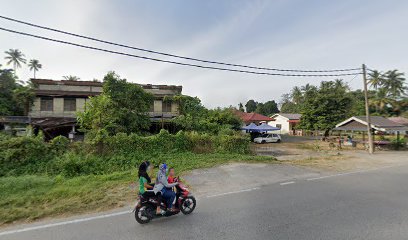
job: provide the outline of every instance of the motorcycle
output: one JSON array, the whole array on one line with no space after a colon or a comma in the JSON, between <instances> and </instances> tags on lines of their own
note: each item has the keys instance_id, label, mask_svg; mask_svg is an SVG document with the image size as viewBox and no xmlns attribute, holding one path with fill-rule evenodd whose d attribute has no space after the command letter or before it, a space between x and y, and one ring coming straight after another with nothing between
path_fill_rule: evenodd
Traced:
<instances>
[{"instance_id":1,"label":"motorcycle","mask_svg":"<svg viewBox=\"0 0 408 240\"><path fill-rule=\"evenodd\" d=\"M160 205L161 209L164 210L164 214L156 214L156 209L158 200L157 196L151 197L146 198L142 196L139 196L137 203L133 211L135 214L135 218L138 223L143 224L149 223L152 219L156 218L167 217L180 213L180 211L185 215L191 214L194 210L196 206L196 200L194 196L190 193L188 188L181 182L176 177L175 182L180 183L176 187L176 198L175 203L176 211L168 211L166 204L162 201Z\"/></svg>"}]
</instances>

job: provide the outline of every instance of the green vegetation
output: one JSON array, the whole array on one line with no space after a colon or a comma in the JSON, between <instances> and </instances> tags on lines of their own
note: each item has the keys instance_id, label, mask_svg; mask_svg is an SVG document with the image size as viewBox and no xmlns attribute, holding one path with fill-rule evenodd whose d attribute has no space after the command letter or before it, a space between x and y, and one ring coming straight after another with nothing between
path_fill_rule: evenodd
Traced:
<instances>
[{"instance_id":1,"label":"green vegetation","mask_svg":"<svg viewBox=\"0 0 408 240\"><path fill-rule=\"evenodd\" d=\"M235 132L230 129L239 129L242 125L241 119L234 115L230 108L224 108L208 109L203 106L199 98L184 95L180 95L169 99L169 98L164 100L171 101L176 101L179 105L180 116L177 117L172 120L178 127L184 130L191 131L195 131L203 133L218 134L218 133L231 134Z\"/></svg>"},{"instance_id":2,"label":"green vegetation","mask_svg":"<svg viewBox=\"0 0 408 240\"><path fill-rule=\"evenodd\" d=\"M86 111L78 113L78 120L82 129L95 135L104 135L102 134L114 135L118 133L126 133L128 134L138 132L138 133L149 128L150 124L150 120L147 113L153 101L153 95L145 91L139 86L135 84L129 83L125 79L121 79L118 75L113 72L109 72L104 78L104 81L102 94L91 98L85 107Z\"/></svg>"},{"instance_id":3,"label":"green vegetation","mask_svg":"<svg viewBox=\"0 0 408 240\"><path fill-rule=\"evenodd\" d=\"M247 137L239 134L225 135L211 135L206 133L188 132L181 131L173 136L163 129L159 134L151 136L142 136L135 134L118 133L112 136L103 136L78 143L70 143L66 138L61 136L53 139L49 142L44 142L41 136L33 137L11 137L0 133L0 195L0 208L4 209L0 213L0 225L19 220L32 220L50 216L100 210L127 205L136 195L136 189L130 189L137 177L137 167L143 161L148 160L156 164L164 162L175 168L181 174L193 169L208 167L230 162L275 162L274 157L251 156Z\"/></svg>"},{"instance_id":4,"label":"green vegetation","mask_svg":"<svg viewBox=\"0 0 408 240\"><path fill-rule=\"evenodd\" d=\"M368 92L369 98L370 112L372 115L389 116L408 116L408 104L406 80L403 73L402 73L397 70L391 70L384 73L376 70L372 72L370 69L368 76L368 81L370 88ZM358 90L351 91L347 84L339 80L324 82L320 85L320 88L309 84L301 87L294 87L291 92L282 96L281 107L281 112L288 113L297 113L308 112L306 105L322 96L315 93L318 90L329 85L338 86L343 85L337 89L333 88L332 95L336 93L339 97L332 101L339 101L348 99L349 105L347 113L347 117L355 115L365 115L364 91ZM328 113L331 111L329 107L318 106ZM318 130L325 130L323 128Z\"/></svg>"},{"instance_id":5,"label":"green vegetation","mask_svg":"<svg viewBox=\"0 0 408 240\"><path fill-rule=\"evenodd\" d=\"M104 210L115 207L121 207L126 205L131 201L135 199L137 193L134 185L137 177L137 169L133 166L128 167L124 170L106 174L96 175L94 174L71 177L60 175L28 175L4 177L0 178L0 209L0 226L11 222L20 220L29 221L45 217L67 214L74 214L83 212ZM155 162L164 161L177 169L177 172L181 174L192 169L210 167L230 162L275 162L274 158L239 154L225 153L198 154L187 152L185 153L174 153L164 154L158 157ZM87 160L82 161L83 164L78 164L79 159L74 159L73 169L77 169L78 166L87 167ZM100 163L105 159L99 159ZM68 171L64 175L70 175Z\"/></svg>"},{"instance_id":6,"label":"green vegetation","mask_svg":"<svg viewBox=\"0 0 408 240\"><path fill-rule=\"evenodd\" d=\"M249 99L245 105L246 111L246 112L251 113L249 112L254 112L267 116L271 116L271 115L279 112L278 106L276 102L274 100L268 101L264 103L260 102L257 102L252 99ZM244 109L242 103L239 103L238 108L240 111L244 111Z\"/></svg>"},{"instance_id":7,"label":"green vegetation","mask_svg":"<svg viewBox=\"0 0 408 240\"><path fill-rule=\"evenodd\" d=\"M34 98L33 92L30 86L25 86L19 82L15 74L13 74L13 70L7 69L2 69L0 64L0 116L6 116L15 115L19 116L27 114L28 110L32 103Z\"/></svg>"}]
</instances>

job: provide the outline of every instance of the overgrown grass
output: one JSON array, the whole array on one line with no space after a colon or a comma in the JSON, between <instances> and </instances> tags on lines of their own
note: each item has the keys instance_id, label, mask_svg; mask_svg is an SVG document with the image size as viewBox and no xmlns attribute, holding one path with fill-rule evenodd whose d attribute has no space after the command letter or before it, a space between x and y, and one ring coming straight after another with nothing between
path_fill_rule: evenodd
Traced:
<instances>
[{"instance_id":1,"label":"overgrown grass","mask_svg":"<svg viewBox=\"0 0 408 240\"><path fill-rule=\"evenodd\" d=\"M137 178L136 168L130 169L107 174L95 175L86 175L69 178L62 175L53 176L49 175L28 175L4 177L0 178L0 226L16 222L27 222L51 216L71 215L80 213L104 210L111 208L124 206L134 199L137 193L135 182ZM277 163L276 159L272 157L222 153L202 154L188 153L177 153L162 155L156 162L165 162L176 169L179 174L183 174L190 170L209 167L230 162L262 162Z\"/></svg>"}]
</instances>

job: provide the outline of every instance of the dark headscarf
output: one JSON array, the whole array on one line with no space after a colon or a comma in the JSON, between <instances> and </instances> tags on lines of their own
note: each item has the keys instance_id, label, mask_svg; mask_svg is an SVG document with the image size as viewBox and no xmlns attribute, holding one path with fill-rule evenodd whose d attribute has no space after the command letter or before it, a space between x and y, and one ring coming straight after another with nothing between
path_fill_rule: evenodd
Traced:
<instances>
[{"instance_id":1,"label":"dark headscarf","mask_svg":"<svg viewBox=\"0 0 408 240\"><path fill-rule=\"evenodd\" d=\"M149 167L150 163L149 161L146 161L142 163L139 167L138 176L139 178L142 177L146 178L147 182L150 183L151 183L151 180L147 173L147 168Z\"/></svg>"}]
</instances>

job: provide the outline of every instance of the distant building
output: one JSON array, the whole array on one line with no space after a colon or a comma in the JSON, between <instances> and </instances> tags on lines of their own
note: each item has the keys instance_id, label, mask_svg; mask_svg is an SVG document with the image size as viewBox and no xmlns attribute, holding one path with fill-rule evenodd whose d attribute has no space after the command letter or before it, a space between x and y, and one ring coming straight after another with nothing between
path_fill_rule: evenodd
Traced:
<instances>
[{"instance_id":1,"label":"distant building","mask_svg":"<svg viewBox=\"0 0 408 240\"><path fill-rule=\"evenodd\" d=\"M408 119L403 117L390 117L387 119L398 124L405 125L403 126L408 126Z\"/></svg>"},{"instance_id":2,"label":"distant building","mask_svg":"<svg viewBox=\"0 0 408 240\"><path fill-rule=\"evenodd\" d=\"M249 123L254 123L258 125L261 123L266 122L266 123L273 120L272 118L254 112L250 113L243 112L238 110L234 110L234 114L240 118L245 124L246 125L251 124Z\"/></svg>"},{"instance_id":3,"label":"distant building","mask_svg":"<svg viewBox=\"0 0 408 240\"><path fill-rule=\"evenodd\" d=\"M53 80L39 79L30 79L34 85L35 98L33 105L27 117L2 117L0 121L4 123L20 123L31 124L32 126L41 130L45 133L46 137L51 138L58 135L68 135L69 132L73 132L77 123L76 118L76 112L84 111L86 102L89 101L89 97L96 96L102 93L103 82L87 81ZM182 93L182 86L164 85L138 84L146 91L154 94L154 100L148 113L152 121L162 125L170 119L179 115L178 107L178 103L173 101L163 101L165 96L174 96Z\"/></svg>"},{"instance_id":4,"label":"distant building","mask_svg":"<svg viewBox=\"0 0 408 240\"><path fill-rule=\"evenodd\" d=\"M390 133L394 134L399 132L405 134L408 129L408 127L403 125L404 124L397 123L386 118L381 116L370 116L371 123L371 127L374 131L386 133ZM367 125L366 116L353 116L338 124L334 130L347 131L363 131L361 132L367 131Z\"/></svg>"},{"instance_id":5,"label":"distant building","mask_svg":"<svg viewBox=\"0 0 408 240\"><path fill-rule=\"evenodd\" d=\"M302 130L296 128L297 126L300 122L301 114L280 113L270 116L273 120L267 123L271 126L276 127L281 129L281 134L300 135L302 135Z\"/></svg>"}]
</instances>

